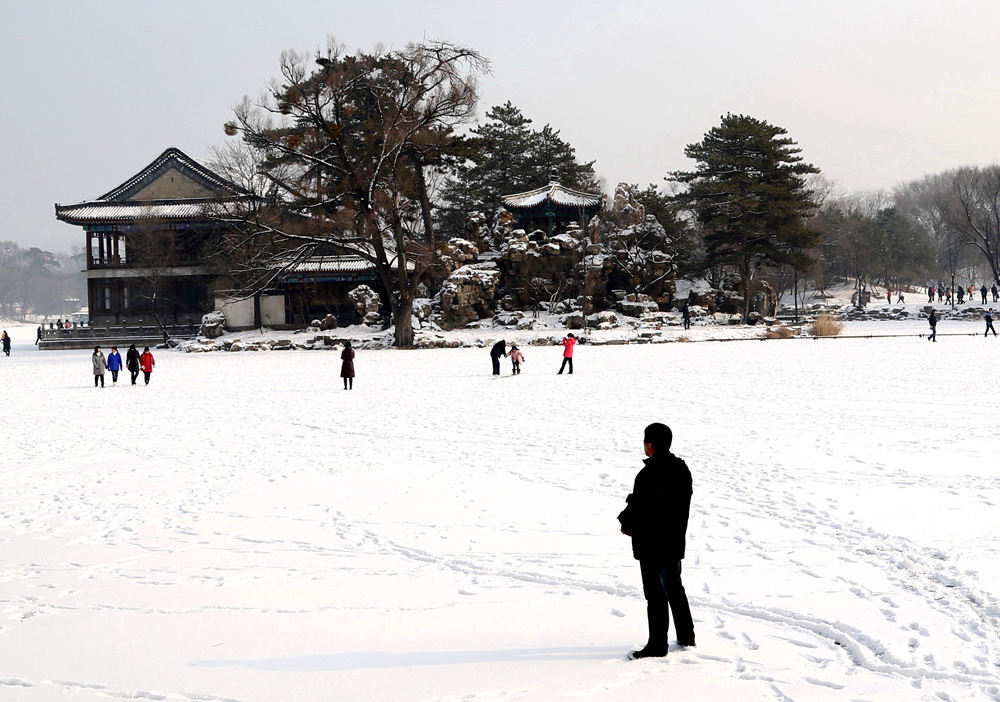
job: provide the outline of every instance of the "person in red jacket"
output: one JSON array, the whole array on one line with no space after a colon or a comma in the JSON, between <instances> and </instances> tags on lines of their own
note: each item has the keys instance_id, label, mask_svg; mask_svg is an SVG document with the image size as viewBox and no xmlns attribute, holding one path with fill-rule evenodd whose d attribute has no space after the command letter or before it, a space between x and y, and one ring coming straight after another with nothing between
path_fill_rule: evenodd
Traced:
<instances>
[{"instance_id":1,"label":"person in red jacket","mask_svg":"<svg viewBox=\"0 0 1000 702\"><path fill-rule=\"evenodd\" d=\"M573 333L569 333L561 342L564 348L563 355L563 361L558 374L562 374L568 363L569 374L573 374L573 349L577 341Z\"/></svg>"},{"instance_id":2,"label":"person in red jacket","mask_svg":"<svg viewBox=\"0 0 1000 702\"><path fill-rule=\"evenodd\" d=\"M155 361L148 347L144 347L144 351L139 358L139 366L144 375L145 384L148 385L152 371L155 366Z\"/></svg>"}]
</instances>

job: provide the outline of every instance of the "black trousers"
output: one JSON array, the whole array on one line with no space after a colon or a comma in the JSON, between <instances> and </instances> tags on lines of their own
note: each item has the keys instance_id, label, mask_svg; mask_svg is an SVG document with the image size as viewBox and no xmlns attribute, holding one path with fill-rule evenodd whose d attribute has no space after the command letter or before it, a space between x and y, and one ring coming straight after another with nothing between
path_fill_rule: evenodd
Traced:
<instances>
[{"instance_id":1,"label":"black trousers","mask_svg":"<svg viewBox=\"0 0 1000 702\"><path fill-rule=\"evenodd\" d=\"M134 385L136 384L136 381L139 374L139 370L130 370L131 380L131 384Z\"/></svg>"},{"instance_id":2,"label":"black trousers","mask_svg":"<svg viewBox=\"0 0 1000 702\"><path fill-rule=\"evenodd\" d=\"M500 357L491 355L492 363L492 375L500 375Z\"/></svg>"},{"instance_id":3,"label":"black trousers","mask_svg":"<svg viewBox=\"0 0 1000 702\"><path fill-rule=\"evenodd\" d=\"M148 385L150 380L151 372L152 371L148 372L143 371L144 379L146 384Z\"/></svg>"},{"instance_id":4,"label":"black trousers","mask_svg":"<svg viewBox=\"0 0 1000 702\"><path fill-rule=\"evenodd\" d=\"M673 614L676 637L679 645L695 645L695 638L692 615L681 579L681 560L674 563L666 563L648 560L640 560L640 566L644 596L647 602L647 615L649 626L649 639L647 646L666 651L668 644L668 633L671 611Z\"/></svg>"},{"instance_id":5,"label":"black trousers","mask_svg":"<svg viewBox=\"0 0 1000 702\"><path fill-rule=\"evenodd\" d=\"M117 370L112 370L110 371L112 378L113 382L117 382L119 371Z\"/></svg>"},{"instance_id":6,"label":"black trousers","mask_svg":"<svg viewBox=\"0 0 1000 702\"><path fill-rule=\"evenodd\" d=\"M94 381L95 387L98 387L98 384L100 384L100 387L104 387L104 374L95 374Z\"/></svg>"},{"instance_id":7,"label":"black trousers","mask_svg":"<svg viewBox=\"0 0 1000 702\"><path fill-rule=\"evenodd\" d=\"M559 374L562 374L564 370L568 363L569 369L569 374L573 374L573 361L572 357L564 357L562 364L559 371Z\"/></svg>"},{"instance_id":8,"label":"black trousers","mask_svg":"<svg viewBox=\"0 0 1000 702\"><path fill-rule=\"evenodd\" d=\"M995 337L997 334L993 326L993 325L992 321L988 321L990 322L987 322L986 331L984 332L984 336L988 336L988 332L992 331Z\"/></svg>"}]
</instances>

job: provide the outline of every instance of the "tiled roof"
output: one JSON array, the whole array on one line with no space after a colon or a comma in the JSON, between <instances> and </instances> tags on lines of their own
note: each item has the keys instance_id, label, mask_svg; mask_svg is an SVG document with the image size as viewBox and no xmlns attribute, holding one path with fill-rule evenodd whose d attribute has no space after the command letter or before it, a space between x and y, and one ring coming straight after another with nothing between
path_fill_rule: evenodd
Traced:
<instances>
[{"instance_id":1,"label":"tiled roof","mask_svg":"<svg viewBox=\"0 0 1000 702\"><path fill-rule=\"evenodd\" d=\"M521 209L539 206L547 201L559 206L574 207L585 207L600 206L602 195L581 192L563 186L557 182L551 182L547 185L524 193L503 196L502 201L505 207L516 209Z\"/></svg>"},{"instance_id":2,"label":"tiled roof","mask_svg":"<svg viewBox=\"0 0 1000 702\"><path fill-rule=\"evenodd\" d=\"M219 200L213 199L187 199L181 200L127 201L122 202L94 201L62 206L56 205L56 218L72 224L120 223L152 219L190 219L204 216L208 207Z\"/></svg>"},{"instance_id":3,"label":"tiled roof","mask_svg":"<svg viewBox=\"0 0 1000 702\"><path fill-rule=\"evenodd\" d=\"M345 272L356 272L374 270L375 265L371 262L358 256L343 255L345 256L330 256L312 257L290 267L287 273L322 273Z\"/></svg>"},{"instance_id":4,"label":"tiled roof","mask_svg":"<svg viewBox=\"0 0 1000 702\"><path fill-rule=\"evenodd\" d=\"M127 200L134 190L138 190L145 183L155 178L157 174L172 166L184 170L220 194L239 192L238 187L175 147L169 147L160 156L134 176L117 187L96 199L102 201Z\"/></svg>"}]
</instances>

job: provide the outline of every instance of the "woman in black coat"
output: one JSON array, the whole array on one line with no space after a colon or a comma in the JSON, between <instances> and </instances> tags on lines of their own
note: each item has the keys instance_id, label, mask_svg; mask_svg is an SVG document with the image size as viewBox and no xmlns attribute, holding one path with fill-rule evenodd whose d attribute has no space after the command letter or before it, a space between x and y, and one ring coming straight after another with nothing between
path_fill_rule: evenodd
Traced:
<instances>
[{"instance_id":1,"label":"woman in black coat","mask_svg":"<svg viewBox=\"0 0 1000 702\"><path fill-rule=\"evenodd\" d=\"M349 341L345 343L345 347L341 355L342 363L341 374L344 384L344 389L353 389L353 380L355 376L354 364L353 361L355 353Z\"/></svg>"},{"instance_id":2,"label":"woman in black coat","mask_svg":"<svg viewBox=\"0 0 1000 702\"><path fill-rule=\"evenodd\" d=\"M126 367L130 372L132 385L136 385L136 381L140 371L139 354L134 344L131 344L127 352L126 359Z\"/></svg>"}]
</instances>

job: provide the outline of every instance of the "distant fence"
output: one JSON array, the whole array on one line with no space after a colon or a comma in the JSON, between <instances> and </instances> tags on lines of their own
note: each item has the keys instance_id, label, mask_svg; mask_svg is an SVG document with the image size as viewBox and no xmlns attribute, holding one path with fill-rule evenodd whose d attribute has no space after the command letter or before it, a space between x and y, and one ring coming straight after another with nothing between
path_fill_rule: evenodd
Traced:
<instances>
[{"instance_id":1,"label":"distant fence","mask_svg":"<svg viewBox=\"0 0 1000 702\"><path fill-rule=\"evenodd\" d=\"M43 327L39 348L48 350L88 348L97 345L154 345L163 343L168 339L189 339L198 336L199 326L192 324L182 324L166 325L162 328L154 325L98 325L94 326L77 323L69 328Z\"/></svg>"}]
</instances>

